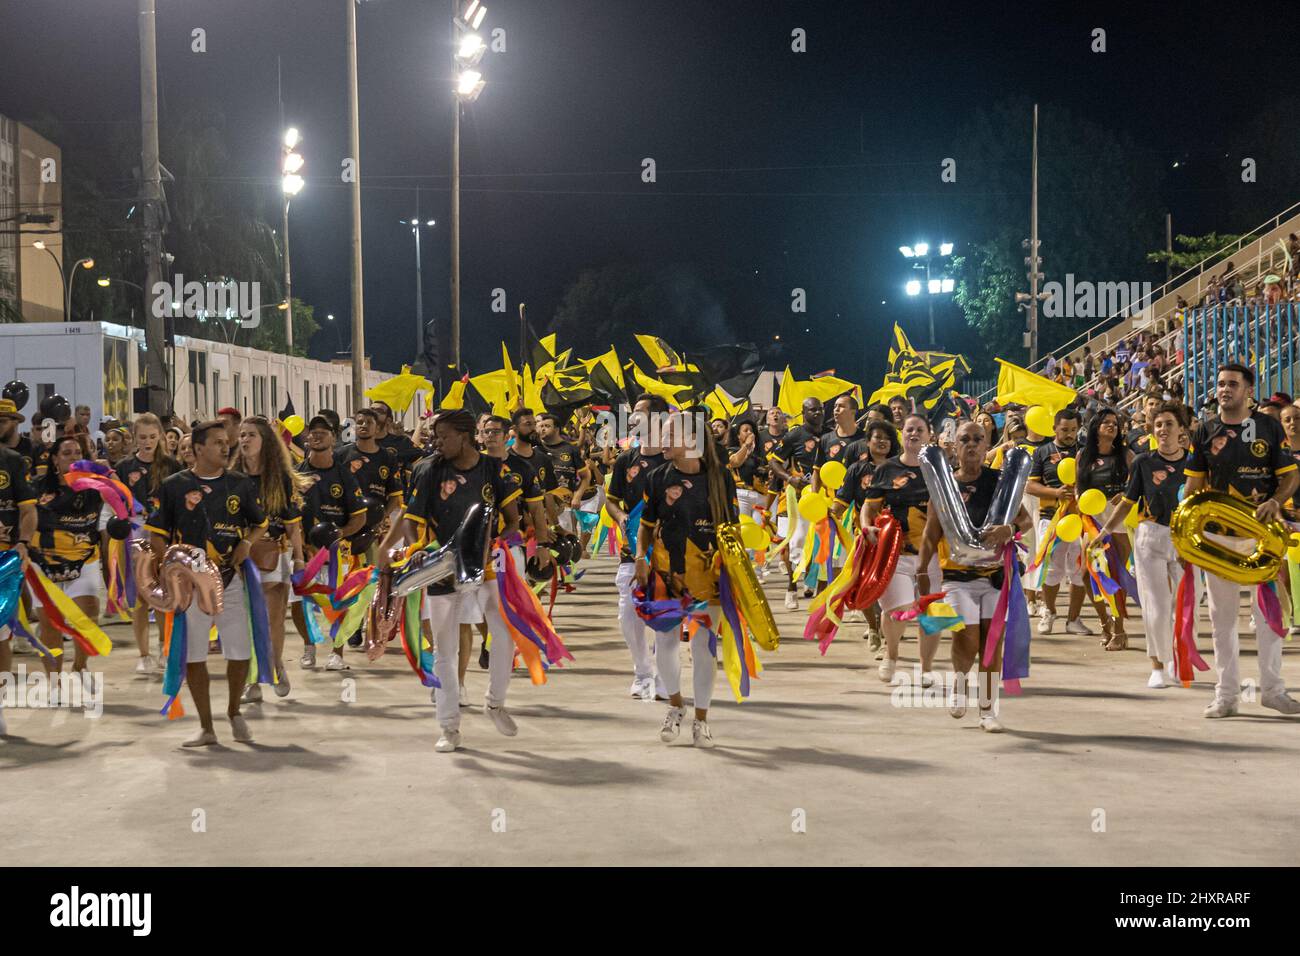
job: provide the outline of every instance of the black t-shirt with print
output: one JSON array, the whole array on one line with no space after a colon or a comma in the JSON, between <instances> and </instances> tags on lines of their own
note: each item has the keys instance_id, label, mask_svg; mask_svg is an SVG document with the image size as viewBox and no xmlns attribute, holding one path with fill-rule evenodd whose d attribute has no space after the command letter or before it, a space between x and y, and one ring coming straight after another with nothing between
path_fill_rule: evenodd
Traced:
<instances>
[{"instance_id":1,"label":"black t-shirt with print","mask_svg":"<svg viewBox=\"0 0 1300 956\"><path fill-rule=\"evenodd\" d=\"M167 537L170 543L181 543L205 549L209 557L222 568L229 569L231 554L249 529L264 526L266 522L255 482L244 474L228 470L213 478L201 478L191 470L184 470L166 479L160 489L158 506L146 521L147 530Z\"/></svg>"},{"instance_id":2,"label":"black t-shirt with print","mask_svg":"<svg viewBox=\"0 0 1300 956\"><path fill-rule=\"evenodd\" d=\"M1144 520L1150 520L1168 527L1173 512L1179 504L1179 493L1185 482L1185 468L1190 456L1186 451L1180 451L1178 459L1170 461L1156 451L1141 453L1134 459L1124 497L1127 502L1138 505Z\"/></svg>"},{"instance_id":3,"label":"black t-shirt with print","mask_svg":"<svg viewBox=\"0 0 1300 956\"><path fill-rule=\"evenodd\" d=\"M392 453L399 465L399 481L404 489L408 486L412 478L412 471L416 463L425 456L425 452L415 445L410 437L403 435L389 435L377 440L378 445Z\"/></svg>"},{"instance_id":4,"label":"black t-shirt with print","mask_svg":"<svg viewBox=\"0 0 1300 956\"><path fill-rule=\"evenodd\" d=\"M878 466L869 456L852 460L846 471L845 477L835 495L838 501L861 509L866 500Z\"/></svg>"},{"instance_id":5,"label":"black t-shirt with print","mask_svg":"<svg viewBox=\"0 0 1300 956\"><path fill-rule=\"evenodd\" d=\"M607 494L621 506L625 513L630 511L643 501L646 484L650 472L665 463L663 453L644 454L638 446L622 452L614 462ZM634 555L628 547L621 548L620 559L623 563L633 561Z\"/></svg>"},{"instance_id":6,"label":"black t-shirt with print","mask_svg":"<svg viewBox=\"0 0 1300 956\"><path fill-rule=\"evenodd\" d=\"M136 455L131 455L117 463L115 470L118 477L127 487L146 515L156 507L161 486L161 480L155 485L151 479L153 462L144 462ZM163 454L161 463L162 481L183 469L181 463Z\"/></svg>"},{"instance_id":7,"label":"black t-shirt with print","mask_svg":"<svg viewBox=\"0 0 1300 956\"><path fill-rule=\"evenodd\" d=\"M478 461L468 469L461 470L445 459L433 458L419 470L418 479L413 481L404 517L425 528L427 539L445 544L460 526L469 510L475 504L488 504L498 511L520 498L520 490L507 478L507 468L503 461L480 453Z\"/></svg>"},{"instance_id":8,"label":"black t-shirt with print","mask_svg":"<svg viewBox=\"0 0 1300 956\"><path fill-rule=\"evenodd\" d=\"M373 516L373 521L368 517L367 529L377 525L382 519L383 512L394 499L401 505L403 494L403 484L401 474L401 466L391 448L380 447L374 452L364 452L354 442L343 446L336 453L336 459L352 474L365 498L369 498L383 506Z\"/></svg>"},{"instance_id":9,"label":"black t-shirt with print","mask_svg":"<svg viewBox=\"0 0 1300 956\"><path fill-rule=\"evenodd\" d=\"M21 433L11 450L18 454L24 462L25 473L29 483L32 478L33 461L35 452L32 440L28 433Z\"/></svg>"},{"instance_id":10,"label":"black t-shirt with print","mask_svg":"<svg viewBox=\"0 0 1300 956\"><path fill-rule=\"evenodd\" d=\"M542 448L537 446L533 447L531 456L526 457L518 453L518 443L509 447L507 458L510 467L521 470L525 468L531 471L537 484L544 493L556 491L559 487L554 469L550 458Z\"/></svg>"},{"instance_id":11,"label":"black t-shirt with print","mask_svg":"<svg viewBox=\"0 0 1300 956\"><path fill-rule=\"evenodd\" d=\"M566 493L566 498L572 495L579 483L578 472L582 465L581 455L576 445L562 439L559 443L538 445L537 451L543 451L549 457L552 471L558 489Z\"/></svg>"},{"instance_id":12,"label":"black t-shirt with print","mask_svg":"<svg viewBox=\"0 0 1300 956\"><path fill-rule=\"evenodd\" d=\"M871 455L868 436L863 435L850 443L844 450L840 459L844 464L848 465L856 461L871 460Z\"/></svg>"},{"instance_id":13,"label":"black t-shirt with print","mask_svg":"<svg viewBox=\"0 0 1300 956\"><path fill-rule=\"evenodd\" d=\"M643 532L649 530L644 526L653 526L668 553L670 571L674 573L686 573L688 542L700 554L716 549L716 528L709 504L707 472L690 473L682 472L671 462L665 462L650 472L645 485L645 510L643 514ZM722 473L726 484L727 502L734 502L736 491L730 472L724 469ZM735 520L734 507L732 503L729 518Z\"/></svg>"},{"instance_id":14,"label":"black t-shirt with print","mask_svg":"<svg viewBox=\"0 0 1300 956\"><path fill-rule=\"evenodd\" d=\"M978 529L986 523L1000 474L998 470L984 466L976 479L968 481L954 477L972 526ZM941 538L938 549L940 565L945 579L969 581L990 576L1001 567L1000 561L984 566L963 565L951 560L946 539Z\"/></svg>"},{"instance_id":15,"label":"black t-shirt with print","mask_svg":"<svg viewBox=\"0 0 1300 956\"><path fill-rule=\"evenodd\" d=\"M758 435L758 446L764 458L769 461L775 457L779 459L779 450L788 431L778 436L765 427ZM768 482L769 491L776 492L780 490L783 482L772 473Z\"/></svg>"},{"instance_id":16,"label":"black t-shirt with print","mask_svg":"<svg viewBox=\"0 0 1300 956\"><path fill-rule=\"evenodd\" d=\"M1102 491L1108 499L1124 491L1128 480L1128 470L1122 453L1117 450L1107 455L1099 455L1092 460L1086 474L1081 469L1078 473L1076 485L1080 494L1089 489L1097 489Z\"/></svg>"},{"instance_id":17,"label":"black t-shirt with print","mask_svg":"<svg viewBox=\"0 0 1300 956\"><path fill-rule=\"evenodd\" d=\"M737 466L731 468L733 477L739 487L755 490L765 486L768 475L766 460L755 445L747 457ZM728 460L740 450L740 446L732 446L725 451Z\"/></svg>"},{"instance_id":18,"label":"black t-shirt with print","mask_svg":"<svg viewBox=\"0 0 1300 956\"><path fill-rule=\"evenodd\" d=\"M19 505L36 502L36 495L28 479L28 467L21 455L7 448L0 448L0 551L7 550L19 540Z\"/></svg>"},{"instance_id":19,"label":"black t-shirt with print","mask_svg":"<svg viewBox=\"0 0 1300 956\"><path fill-rule=\"evenodd\" d=\"M286 535L286 526L302 520L301 500L294 488L293 481L288 475L283 475L281 493L284 505L273 511L269 506L262 492L261 476L249 476L258 494L258 502L268 522L266 537L278 540Z\"/></svg>"},{"instance_id":20,"label":"black t-shirt with print","mask_svg":"<svg viewBox=\"0 0 1300 956\"><path fill-rule=\"evenodd\" d=\"M808 475L825 461L821 443L823 432L815 431L804 425L800 425L787 431L779 447L774 453L777 458L783 462L792 474Z\"/></svg>"},{"instance_id":21,"label":"black t-shirt with print","mask_svg":"<svg viewBox=\"0 0 1300 956\"><path fill-rule=\"evenodd\" d=\"M307 532L318 523L329 522L339 528L346 526L353 516L367 510L360 487L350 467L345 465L336 454L331 465L325 468L316 468L306 458L296 469L315 481L303 494L304 503L302 509L304 528Z\"/></svg>"},{"instance_id":22,"label":"black t-shirt with print","mask_svg":"<svg viewBox=\"0 0 1300 956\"><path fill-rule=\"evenodd\" d=\"M98 492L90 490L75 491L61 479L48 475L36 485L38 528L34 556L53 581L65 580L59 570L61 566L69 566L74 578L82 563L96 559L99 555L99 526L104 504Z\"/></svg>"},{"instance_id":23,"label":"black t-shirt with print","mask_svg":"<svg viewBox=\"0 0 1300 956\"><path fill-rule=\"evenodd\" d=\"M903 553L917 555L928 512L929 493L919 465L911 466L904 464L899 456L887 460L877 467L864 500L881 500L898 521L904 536Z\"/></svg>"},{"instance_id":24,"label":"black t-shirt with print","mask_svg":"<svg viewBox=\"0 0 1300 956\"><path fill-rule=\"evenodd\" d=\"M849 448L866 437L863 430L859 429L847 437L841 437L833 427L827 433L822 436L820 442L821 448L822 462L831 461L837 461L846 464L855 459L848 457Z\"/></svg>"},{"instance_id":25,"label":"black t-shirt with print","mask_svg":"<svg viewBox=\"0 0 1300 956\"><path fill-rule=\"evenodd\" d=\"M1297 466L1291 457L1289 445L1279 422L1260 412L1254 412L1240 424L1226 424L1217 416L1195 426L1191 441L1191 454L1184 471L1187 477L1205 477L1209 488L1229 492L1258 504L1275 493L1279 476L1295 470Z\"/></svg>"},{"instance_id":26,"label":"black t-shirt with print","mask_svg":"<svg viewBox=\"0 0 1300 956\"><path fill-rule=\"evenodd\" d=\"M1058 475L1058 466L1063 459L1077 457L1078 446L1065 447L1059 446L1053 439L1040 444L1033 454L1030 478L1050 488L1061 488L1063 484ZM1054 515L1057 509L1057 500L1040 499L1039 517L1049 518Z\"/></svg>"},{"instance_id":27,"label":"black t-shirt with print","mask_svg":"<svg viewBox=\"0 0 1300 956\"><path fill-rule=\"evenodd\" d=\"M1125 446L1129 452L1135 455L1154 450L1154 436L1150 435L1145 428L1133 428L1125 435Z\"/></svg>"}]
</instances>

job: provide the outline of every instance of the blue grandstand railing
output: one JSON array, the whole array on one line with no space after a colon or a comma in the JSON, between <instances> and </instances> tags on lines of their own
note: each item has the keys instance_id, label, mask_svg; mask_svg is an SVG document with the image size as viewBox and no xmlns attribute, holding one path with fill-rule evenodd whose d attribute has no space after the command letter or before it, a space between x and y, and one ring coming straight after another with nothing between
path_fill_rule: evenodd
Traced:
<instances>
[{"instance_id":1,"label":"blue grandstand railing","mask_svg":"<svg viewBox=\"0 0 1300 956\"><path fill-rule=\"evenodd\" d=\"M1275 305L1218 306L1188 310L1185 317L1184 332L1185 373L1184 378L1185 401L1196 411L1214 395L1218 367L1227 362L1239 362L1253 367L1257 376L1255 394L1262 399L1278 391L1294 394L1297 356L1300 352L1300 314L1295 303L1280 303Z\"/></svg>"}]
</instances>

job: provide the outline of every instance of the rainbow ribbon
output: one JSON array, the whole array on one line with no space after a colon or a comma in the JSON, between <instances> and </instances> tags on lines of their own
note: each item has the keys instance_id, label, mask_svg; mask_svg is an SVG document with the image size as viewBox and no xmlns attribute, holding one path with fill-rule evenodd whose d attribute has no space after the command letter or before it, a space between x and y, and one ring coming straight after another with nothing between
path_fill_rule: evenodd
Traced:
<instances>
[{"instance_id":1,"label":"rainbow ribbon","mask_svg":"<svg viewBox=\"0 0 1300 956\"><path fill-rule=\"evenodd\" d=\"M25 577L35 599L42 605L51 624L62 634L71 638L90 656L106 656L111 652L112 644L105 632L80 609L73 600L52 582L36 562L29 562Z\"/></svg>"},{"instance_id":2,"label":"rainbow ribbon","mask_svg":"<svg viewBox=\"0 0 1300 956\"><path fill-rule=\"evenodd\" d=\"M1175 598L1174 655L1175 673L1183 687L1191 687L1193 670L1207 671L1209 667L1200 656L1197 650L1195 640L1197 603L1195 583L1195 568L1184 561L1183 571Z\"/></svg>"},{"instance_id":3,"label":"rainbow ribbon","mask_svg":"<svg viewBox=\"0 0 1300 956\"><path fill-rule=\"evenodd\" d=\"M1000 640L1003 644L1002 681L1008 694L1013 696L1021 694L1020 680L1029 677L1031 631L1026 601L1021 580L1015 542L1008 542L1004 550L1003 561L1004 581L990 626L982 665L986 668L991 666Z\"/></svg>"}]
</instances>

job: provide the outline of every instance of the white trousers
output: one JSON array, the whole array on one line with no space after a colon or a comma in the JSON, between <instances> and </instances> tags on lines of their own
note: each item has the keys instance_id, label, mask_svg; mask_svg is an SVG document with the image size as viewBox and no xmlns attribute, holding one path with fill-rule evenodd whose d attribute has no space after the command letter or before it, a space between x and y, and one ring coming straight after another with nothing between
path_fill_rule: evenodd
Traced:
<instances>
[{"instance_id":1,"label":"white trousers","mask_svg":"<svg viewBox=\"0 0 1300 956\"><path fill-rule=\"evenodd\" d=\"M1146 637L1148 655L1168 665L1173 657L1173 636L1176 611L1175 600L1183 573L1183 566L1174 548L1169 527L1150 521L1142 521L1134 532L1134 560L1136 581ZM1196 590L1198 608L1200 589L1194 573L1191 580Z\"/></svg>"},{"instance_id":2,"label":"white trousers","mask_svg":"<svg viewBox=\"0 0 1300 956\"><path fill-rule=\"evenodd\" d=\"M755 490L741 488L737 492L739 513L741 517L754 517L755 509L761 506L766 497Z\"/></svg>"},{"instance_id":3,"label":"white trousers","mask_svg":"<svg viewBox=\"0 0 1300 956\"><path fill-rule=\"evenodd\" d=\"M635 563L625 562L619 565L615 579L619 597L618 614L620 628L631 655L634 667L634 678L639 681L656 677L655 660L651 650L650 638L653 633L637 614L632 590L636 586L635 575ZM663 689L657 684L657 690Z\"/></svg>"},{"instance_id":4,"label":"white trousers","mask_svg":"<svg viewBox=\"0 0 1300 956\"><path fill-rule=\"evenodd\" d=\"M1208 606L1213 632L1215 666L1218 676L1215 698L1234 703L1240 697L1239 642L1238 630L1240 597L1243 586L1206 572L1205 577L1208 594ZM1273 632L1264 621L1263 615L1255 613L1256 637L1260 676L1260 691L1264 698L1283 693L1286 688L1281 675L1282 635ZM1254 586L1249 586L1253 609L1255 598Z\"/></svg>"},{"instance_id":5,"label":"white trousers","mask_svg":"<svg viewBox=\"0 0 1300 956\"><path fill-rule=\"evenodd\" d=\"M796 507L789 517L789 534L790 538L789 555L792 568L797 568L802 558L805 542L808 532L808 523Z\"/></svg>"},{"instance_id":6,"label":"white trousers","mask_svg":"<svg viewBox=\"0 0 1300 956\"><path fill-rule=\"evenodd\" d=\"M1081 565L1081 545L1079 539L1071 542L1058 541L1049 560L1043 579L1044 586L1057 587L1064 581L1072 587L1084 585L1084 577ZM1037 526L1038 540L1042 540L1050 523L1050 518L1040 517Z\"/></svg>"},{"instance_id":7,"label":"white trousers","mask_svg":"<svg viewBox=\"0 0 1300 956\"><path fill-rule=\"evenodd\" d=\"M693 668L693 706L698 709L706 709L710 706L717 670L717 659L710 651L708 633L701 628L689 640ZM664 633L655 633L655 656L666 693L670 697L681 692L681 672L680 655L681 633L677 629Z\"/></svg>"},{"instance_id":8,"label":"white trousers","mask_svg":"<svg viewBox=\"0 0 1300 956\"><path fill-rule=\"evenodd\" d=\"M493 638L490 650L489 685L486 700L489 706L499 707L504 704L513 667L514 645L502 615L498 586L494 579L449 595L424 595L424 608L435 642L434 672L441 685L436 694L436 717L442 727L448 730L458 730L460 722L459 681L459 624L464 614L462 606L463 602L476 602Z\"/></svg>"}]
</instances>

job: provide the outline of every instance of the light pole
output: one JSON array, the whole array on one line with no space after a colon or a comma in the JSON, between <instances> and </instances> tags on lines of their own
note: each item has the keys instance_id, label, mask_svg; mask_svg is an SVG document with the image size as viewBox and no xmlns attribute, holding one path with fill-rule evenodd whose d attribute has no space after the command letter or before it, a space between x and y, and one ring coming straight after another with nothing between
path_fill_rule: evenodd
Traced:
<instances>
[{"instance_id":1,"label":"light pole","mask_svg":"<svg viewBox=\"0 0 1300 956\"><path fill-rule=\"evenodd\" d=\"M292 126L284 133L282 153L282 191L284 195L283 212L283 243L284 275L286 311L286 354L292 355L293 345L291 277L289 235L289 209L291 198L297 195L303 187L304 181L300 173L304 164L302 155L294 151L301 141L298 129Z\"/></svg>"},{"instance_id":2,"label":"light pole","mask_svg":"<svg viewBox=\"0 0 1300 956\"><path fill-rule=\"evenodd\" d=\"M450 239L451 259L451 364L459 370L461 357L460 352L460 124L462 104L475 101L486 84L476 67L487 49L478 31L486 15L486 7L478 0L469 0L462 15L452 15L453 65L455 79L453 111L451 193L451 235ZM462 0L453 0L453 10L460 7Z\"/></svg>"},{"instance_id":3,"label":"light pole","mask_svg":"<svg viewBox=\"0 0 1300 956\"><path fill-rule=\"evenodd\" d=\"M339 326L335 322L335 316L332 314L327 314L327 320L334 329L336 337L337 350L336 355L341 355L343 352L341 340L341 332Z\"/></svg>"},{"instance_id":4,"label":"light pole","mask_svg":"<svg viewBox=\"0 0 1300 956\"><path fill-rule=\"evenodd\" d=\"M48 248L44 240L36 240L33 244L34 248L45 251L50 255L55 262L58 269L64 293L64 301L65 305L64 318L65 323L71 321L70 308L70 299L72 287L72 281L75 277L76 271L80 266L88 270L94 267L94 258L83 258L74 263L69 276L64 275L62 265L58 257L52 250Z\"/></svg>"},{"instance_id":5,"label":"light pole","mask_svg":"<svg viewBox=\"0 0 1300 956\"><path fill-rule=\"evenodd\" d=\"M425 351L424 342L424 325L422 303L422 264L420 234L421 227L432 227L436 225L436 220L430 219L422 223L418 215L409 220L399 220L400 224L409 225L415 241L416 283L416 300L417 358L423 356ZM429 369L430 373L437 375L438 369Z\"/></svg>"},{"instance_id":6,"label":"light pole","mask_svg":"<svg viewBox=\"0 0 1300 956\"><path fill-rule=\"evenodd\" d=\"M936 278L932 276L932 261L937 258L942 260L951 256L954 248L951 242L942 242L937 256L932 253L928 243L920 242L910 246L900 246L900 251L905 258L916 260L913 266L914 270L924 269L926 277L923 286L921 281L914 279L906 282L905 291L910 296L920 295L922 288L926 291L929 314L929 343L932 348L936 345L936 338L933 307L934 295L951 294L955 287L955 282L951 277L943 276Z\"/></svg>"}]
</instances>

